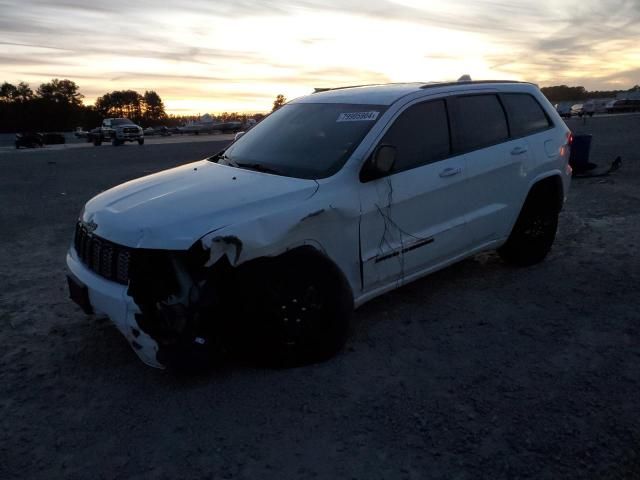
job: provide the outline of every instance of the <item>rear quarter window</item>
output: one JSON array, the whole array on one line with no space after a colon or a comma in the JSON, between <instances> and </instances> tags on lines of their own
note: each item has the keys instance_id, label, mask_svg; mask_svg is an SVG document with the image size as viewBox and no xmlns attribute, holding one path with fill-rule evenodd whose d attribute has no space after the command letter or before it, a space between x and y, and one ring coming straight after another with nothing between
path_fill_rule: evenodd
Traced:
<instances>
[{"instance_id":1,"label":"rear quarter window","mask_svg":"<svg viewBox=\"0 0 640 480\"><path fill-rule=\"evenodd\" d=\"M501 97L508 116L512 137L520 137L545 130L552 126L546 114L536 99L528 94L515 94L502 94Z\"/></svg>"},{"instance_id":2,"label":"rear quarter window","mask_svg":"<svg viewBox=\"0 0 640 480\"><path fill-rule=\"evenodd\" d=\"M482 95L463 96L456 99L456 150L461 152L473 150L499 143L508 139L509 135L506 116L496 94L484 94Z\"/></svg>"}]
</instances>

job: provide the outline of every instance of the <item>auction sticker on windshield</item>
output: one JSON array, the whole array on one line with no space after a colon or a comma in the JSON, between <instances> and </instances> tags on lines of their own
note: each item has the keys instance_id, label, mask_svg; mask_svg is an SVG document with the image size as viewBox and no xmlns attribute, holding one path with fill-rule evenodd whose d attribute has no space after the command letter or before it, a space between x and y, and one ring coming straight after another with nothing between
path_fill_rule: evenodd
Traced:
<instances>
[{"instance_id":1,"label":"auction sticker on windshield","mask_svg":"<svg viewBox=\"0 0 640 480\"><path fill-rule=\"evenodd\" d=\"M337 122L363 121L373 121L377 119L379 112L377 111L371 111L367 112L361 112L341 113L338 117Z\"/></svg>"}]
</instances>

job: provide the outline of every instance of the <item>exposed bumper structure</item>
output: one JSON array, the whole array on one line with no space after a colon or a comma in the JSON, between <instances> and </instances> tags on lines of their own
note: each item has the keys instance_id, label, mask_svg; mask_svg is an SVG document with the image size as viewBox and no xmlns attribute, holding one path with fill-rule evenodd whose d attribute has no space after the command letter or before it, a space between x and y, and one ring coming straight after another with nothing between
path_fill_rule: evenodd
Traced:
<instances>
[{"instance_id":1,"label":"exposed bumper structure","mask_svg":"<svg viewBox=\"0 0 640 480\"><path fill-rule=\"evenodd\" d=\"M124 336L135 352L144 363L155 368L165 368L156 357L159 348L157 342L143 331L137 323L136 316L140 311L138 307L127 293L128 287L105 279L95 274L88 269L79 261L73 248L68 253L66 258L68 269L88 290L89 301L95 313L108 316Z\"/></svg>"}]
</instances>

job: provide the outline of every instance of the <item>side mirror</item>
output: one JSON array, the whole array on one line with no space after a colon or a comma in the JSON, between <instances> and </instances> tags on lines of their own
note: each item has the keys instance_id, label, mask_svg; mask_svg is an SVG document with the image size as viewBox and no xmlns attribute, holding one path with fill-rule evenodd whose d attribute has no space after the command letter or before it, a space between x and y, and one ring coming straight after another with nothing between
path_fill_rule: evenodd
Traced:
<instances>
[{"instance_id":1,"label":"side mirror","mask_svg":"<svg viewBox=\"0 0 640 480\"><path fill-rule=\"evenodd\" d=\"M236 141L243 136L246 132L242 131L235 133L234 141Z\"/></svg>"},{"instance_id":2,"label":"side mirror","mask_svg":"<svg viewBox=\"0 0 640 480\"><path fill-rule=\"evenodd\" d=\"M365 182L377 179L388 175L392 170L395 163L397 150L395 146L391 145L379 145L374 152L371 158L365 165L361 173L361 180Z\"/></svg>"}]
</instances>

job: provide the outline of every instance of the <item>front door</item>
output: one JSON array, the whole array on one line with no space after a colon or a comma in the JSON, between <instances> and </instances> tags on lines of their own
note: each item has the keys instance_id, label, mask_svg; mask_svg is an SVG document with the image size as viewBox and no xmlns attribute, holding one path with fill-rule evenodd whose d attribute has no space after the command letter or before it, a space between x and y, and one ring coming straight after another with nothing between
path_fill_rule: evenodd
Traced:
<instances>
[{"instance_id":1,"label":"front door","mask_svg":"<svg viewBox=\"0 0 640 480\"><path fill-rule=\"evenodd\" d=\"M361 184L361 254L365 290L371 290L396 281L400 283L408 276L439 264L465 251L471 244L470 236L466 232L466 209L468 204L465 197L466 164L464 156L452 156L446 100L436 100L412 105L399 115L379 143L393 145L397 150L395 165L390 175Z\"/></svg>"}]
</instances>

